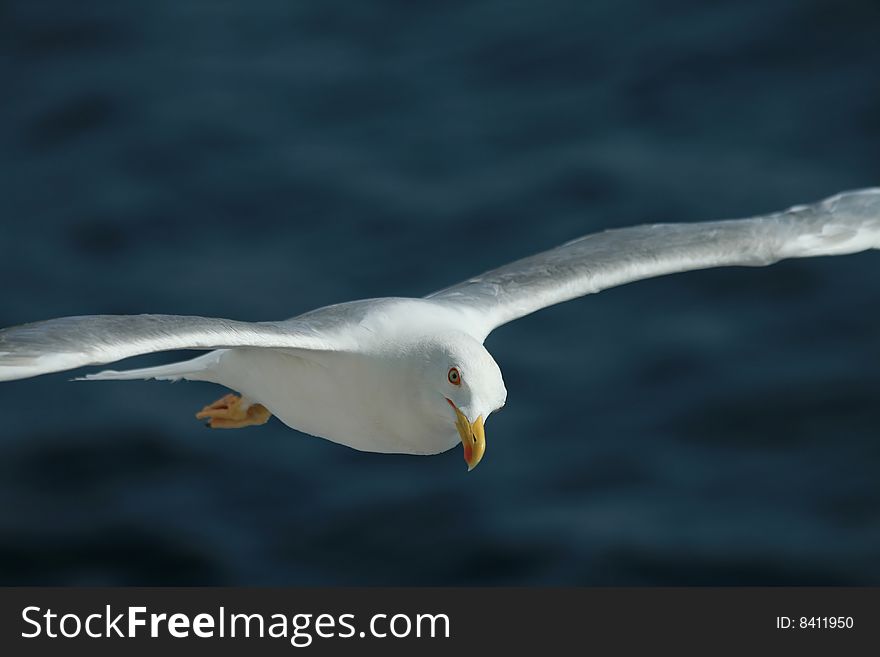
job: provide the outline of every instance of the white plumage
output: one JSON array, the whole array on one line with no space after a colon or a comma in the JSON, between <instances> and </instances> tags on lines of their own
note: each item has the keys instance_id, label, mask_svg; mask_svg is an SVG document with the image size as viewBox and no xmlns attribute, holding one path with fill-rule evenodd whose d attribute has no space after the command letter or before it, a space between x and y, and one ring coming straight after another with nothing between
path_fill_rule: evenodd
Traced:
<instances>
[{"instance_id":1,"label":"white plumage","mask_svg":"<svg viewBox=\"0 0 880 657\"><path fill-rule=\"evenodd\" d=\"M214 382L243 394L238 414L259 404L293 428L365 451L429 454L443 451L462 441L470 468L482 457L484 420L505 402L506 392L499 368L482 344L489 333L499 326L547 306L637 280L676 272L722 266L763 266L788 258L846 254L880 247L880 187L839 194L821 202L755 218L701 223L646 225L594 234L487 272L422 299L392 298L361 300L322 308L283 322L250 323L221 319L159 315L67 317L0 330L0 380L12 380L113 361L141 354L178 349L209 349L208 355L166 366L88 375L85 380L184 379ZM261 423L244 418L241 425Z\"/></svg>"}]
</instances>

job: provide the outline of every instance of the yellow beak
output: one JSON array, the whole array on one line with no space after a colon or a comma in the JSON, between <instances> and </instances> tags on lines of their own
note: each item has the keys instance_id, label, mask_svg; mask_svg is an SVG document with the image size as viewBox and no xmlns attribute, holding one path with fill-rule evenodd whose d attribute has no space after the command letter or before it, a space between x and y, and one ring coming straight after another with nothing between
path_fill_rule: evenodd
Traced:
<instances>
[{"instance_id":1,"label":"yellow beak","mask_svg":"<svg viewBox=\"0 0 880 657\"><path fill-rule=\"evenodd\" d=\"M466 416L449 400L447 400L455 411L456 417L456 427L459 433L463 447L465 460L469 471L473 470L479 463L485 453L486 445L483 416L479 416L473 423L470 423Z\"/></svg>"}]
</instances>

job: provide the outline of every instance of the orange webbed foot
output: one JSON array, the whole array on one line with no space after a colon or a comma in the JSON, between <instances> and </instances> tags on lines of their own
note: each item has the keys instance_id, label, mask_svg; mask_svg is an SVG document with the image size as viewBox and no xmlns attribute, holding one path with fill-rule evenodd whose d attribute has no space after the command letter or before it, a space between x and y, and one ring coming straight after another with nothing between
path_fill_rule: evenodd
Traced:
<instances>
[{"instance_id":1,"label":"orange webbed foot","mask_svg":"<svg viewBox=\"0 0 880 657\"><path fill-rule=\"evenodd\" d=\"M255 403L251 404L244 403L240 396L230 393L205 407L195 415L197 419L208 420L207 426L213 429L232 429L265 424L272 415L263 405Z\"/></svg>"}]
</instances>

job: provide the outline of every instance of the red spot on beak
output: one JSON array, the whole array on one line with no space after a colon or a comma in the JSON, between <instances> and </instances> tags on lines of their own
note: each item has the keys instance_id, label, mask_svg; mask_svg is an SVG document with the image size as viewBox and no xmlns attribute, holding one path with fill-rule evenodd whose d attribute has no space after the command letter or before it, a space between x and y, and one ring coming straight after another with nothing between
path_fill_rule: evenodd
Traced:
<instances>
[{"instance_id":1,"label":"red spot on beak","mask_svg":"<svg viewBox=\"0 0 880 657\"><path fill-rule=\"evenodd\" d=\"M472 447L466 443L464 446L464 459L469 466L471 461L472 455Z\"/></svg>"}]
</instances>

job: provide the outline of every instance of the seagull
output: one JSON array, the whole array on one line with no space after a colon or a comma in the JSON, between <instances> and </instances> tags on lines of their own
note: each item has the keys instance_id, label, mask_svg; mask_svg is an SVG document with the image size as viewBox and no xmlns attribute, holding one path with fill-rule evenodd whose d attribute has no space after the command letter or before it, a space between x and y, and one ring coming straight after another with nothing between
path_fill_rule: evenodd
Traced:
<instances>
[{"instance_id":1,"label":"seagull","mask_svg":"<svg viewBox=\"0 0 880 657\"><path fill-rule=\"evenodd\" d=\"M507 393L499 366L483 345L492 330L545 307L635 281L678 272L725 266L765 266L787 258L850 254L880 247L880 187L841 193L822 201L752 218L692 223L642 225L596 233L500 267L421 298L391 297L359 300L322 307L285 321L253 323L196 316L156 315L96 315L59 318L0 329L0 381L14 380L91 365L100 365L143 354L175 350L208 350L197 358L162 366L91 374L76 380L183 380L212 382L233 390L195 415L216 430L265 424L273 414L291 428L363 451L428 455L444 452L461 443L468 471L477 466L486 450L485 421L506 403Z\"/></svg>"}]
</instances>

